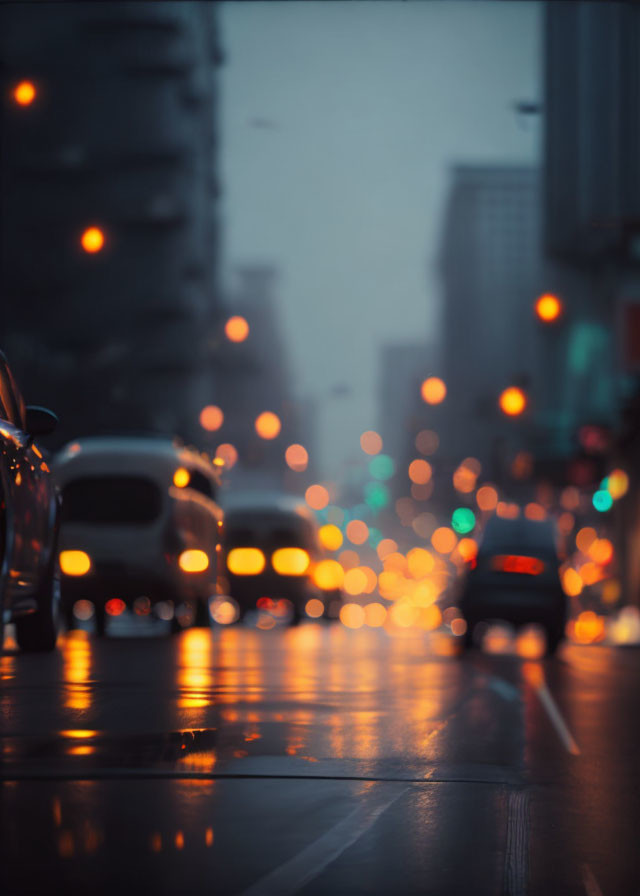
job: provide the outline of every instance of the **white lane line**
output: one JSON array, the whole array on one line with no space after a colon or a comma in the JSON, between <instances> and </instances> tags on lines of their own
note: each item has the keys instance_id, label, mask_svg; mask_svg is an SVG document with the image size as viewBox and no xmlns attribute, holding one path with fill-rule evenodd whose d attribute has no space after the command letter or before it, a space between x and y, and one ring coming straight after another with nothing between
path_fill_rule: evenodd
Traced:
<instances>
[{"instance_id":1,"label":"white lane line","mask_svg":"<svg viewBox=\"0 0 640 896\"><path fill-rule=\"evenodd\" d=\"M518 700L520 696L520 693L517 688L506 681L495 676L491 676L488 683L490 688L500 696L510 702L514 702Z\"/></svg>"},{"instance_id":2,"label":"white lane line","mask_svg":"<svg viewBox=\"0 0 640 896\"><path fill-rule=\"evenodd\" d=\"M290 896L303 888L308 882L316 877L332 862L359 839L395 801L407 791L408 787L403 787L390 798L388 794L378 794L370 798L328 831L291 859L263 877L243 892L241 896Z\"/></svg>"},{"instance_id":3,"label":"white lane line","mask_svg":"<svg viewBox=\"0 0 640 896\"><path fill-rule=\"evenodd\" d=\"M582 864L582 870L583 880L587 896L603 896L602 891L593 873L587 864Z\"/></svg>"},{"instance_id":4,"label":"white lane line","mask_svg":"<svg viewBox=\"0 0 640 896\"><path fill-rule=\"evenodd\" d=\"M505 854L505 864L504 875L506 896L526 896L528 876L529 842L529 795L524 791L512 791L509 795L507 825L507 840Z\"/></svg>"},{"instance_id":5,"label":"white lane line","mask_svg":"<svg viewBox=\"0 0 640 896\"><path fill-rule=\"evenodd\" d=\"M560 738L568 752L574 755L579 755L581 751L563 719L559 710L551 695L545 682L543 681L535 685L537 693L544 707Z\"/></svg>"}]
</instances>

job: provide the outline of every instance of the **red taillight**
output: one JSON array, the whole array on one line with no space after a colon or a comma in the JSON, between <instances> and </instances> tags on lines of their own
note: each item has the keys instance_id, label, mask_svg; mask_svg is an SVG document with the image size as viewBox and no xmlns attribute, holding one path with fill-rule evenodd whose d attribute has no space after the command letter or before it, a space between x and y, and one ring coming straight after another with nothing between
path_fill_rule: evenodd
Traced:
<instances>
[{"instance_id":1,"label":"red taillight","mask_svg":"<svg viewBox=\"0 0 640 896\"><path fill-rule=\"evenodd\" d=\"M540 575L544 570L545 566L543 562L537 558L528 556L514 555L497 555L492 558L491 565L492 569L503 572L530 575Z\"/></svg>"}]
</instances>

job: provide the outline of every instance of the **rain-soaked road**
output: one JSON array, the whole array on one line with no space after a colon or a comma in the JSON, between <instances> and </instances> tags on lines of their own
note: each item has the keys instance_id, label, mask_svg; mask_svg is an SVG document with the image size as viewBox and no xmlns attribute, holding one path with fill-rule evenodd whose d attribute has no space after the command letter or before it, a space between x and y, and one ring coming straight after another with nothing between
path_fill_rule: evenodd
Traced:
<instances>
[{"instance_id":1,"label":"rain-soaked road","mask_svg":"<svg viewBox=\"0 0 640 896\"><path fill-rule=\"evenodd\" d=\"M415 632L392 637L385 632L308 624L292 630L192 629L174 638L123 636L98 641L84 631L63 636L55 655L26 656L7 650L1 660L2 688L0 710L2 756L0 868L3 895L28 892L224 894L490 894L640 894L639 649L564 646L558 658L534 662L474 652L462 659L450 655L449 644Z\"/></svg>"}]
</instances>

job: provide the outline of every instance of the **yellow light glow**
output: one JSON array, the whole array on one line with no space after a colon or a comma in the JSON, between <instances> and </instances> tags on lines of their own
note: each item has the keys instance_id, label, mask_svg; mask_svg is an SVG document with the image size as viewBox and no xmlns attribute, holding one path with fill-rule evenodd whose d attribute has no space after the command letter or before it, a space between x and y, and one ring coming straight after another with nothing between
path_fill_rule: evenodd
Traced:
<instances>
[{"instance_id":1,"label":"yellow light glow","mask_svg":"<svg viewBox=\"0 0 640 896\"><path fill-rule=\"evenodd\" d=\"M573 627L573 638L580 643L593 643L602 639L605 633L605 628L604 619L592 611L582 611L575 621Z\"/></svg>"},{"instance_id":2,"label":"yellow light glow","mask_svg":"<svg viewBox=\"0 0 640 896\"><path fill-rule=\"evenodd\" d=\"M435 377L429 377L422 382L421 389L421 395L423 399L427 404L436 405L443 402L447 394L446 386L442 379Z\"/></svg>"},{"instance_id":3,"label":"yellow light glow","mask_svg":"<svg viewBox=\"0 0 640 896\"><path fill-rule=\"evenodd\" d=\"M71 576L81 576L87 574L91 568L91 561L89 555L83 551L77 550L65 550L60 553L59 560L60 568L63 574Z\"/></svg>"},{"instance_id":4,"label":"yellow light glow","mask_svg":"<svg viewBox=\"0 0 640 896\"><path fill-rule=\"evenodd\" d=\"M305 604L305 613L311 618L320 618L324 612L324 604L319 598L312 598Z\"/></svg>"},{"instance_id":5,"label":"yellow light glow","mask_svg":"<svg viewBox=\"0 0 640 896\"><path fill-rule=\"evenodd\" d=\"M364 608L358 604L352 603L348 603L343 605L340 611L340 620L342 624L349 628L356 629L361 628L365 623L366 618Z\"/></svg>"},{"instance_id":6,"label":"yellow light glow","mask_svg":"<svg viewBox=\"0 0 640 896\"><path fill-rule=\"evenodd\" d=\"M199 417L200 425L207 431L213 432L219 429L222 425L224 421L224 413L217 405L207 405L202 410Z\"/></svg>"},{"instance_id":7,"label":"yellow light glow","mask_svg":"<svg viewBox=\"0 0 640 896\"><path fill-rule=\"evenodd\" d=\"M387 617L387 610L380 602L374 602L365 606L365 619L366 625L375 628L383 626Z\"/></svg>"},{"instance_id":8,"label":"yellow light glow","mask_svg":"<svg viewBox=\"0 0 640 896\"><path fill-rule=\"evenodd\" d=\"M35 86L31 81L25 80L16 85L13 91L14 100L19 105L24 106L28 106L35 100L37 92Z\"/></svg>"},{"instance_id":9,"label":"yellow light glow","mask_svg":"<svg viewBox=\"0 0 640 896\"><path fill-rule=\"evenodd\" d=\"M271 561L274 569L280 575L298 576L303 575L308 571L310 563L310 558L308 552L298 547L287 547L276 550L272 555Z\"/></svg>"},{"instance_id":10,"label":"yellow light glow","mask_svg":"<svg viewBox=\"0 0 640 896\"><path fill-rule=\"evenodd\" d=\"M270 411L264 411L255 419L255 430L260 437L266 440L272 440L278 437L281 430L281 422L279 417L274 413Z\"/></svg>"},{"instance_id":11,"label":"yellow light glow","mask_svg":"<svg viewBox=\"0 0 640 896\"><path fill-rule=\"evenodd\" d=\"M343 543L343 536L341 530L336 526L332 524L327 524L320 528L318 535L320 543L326 550L333 551L339 550Z\"/></svg>"},{"instance_id":12,"label":"yellow light glow","mask_svg":"<svg viewBox=\"0 0 640 896\"><path fill-rule=\"evenodd\" d=\"M417 435L415 439L415 447L421 454L428 455L434 454L437 450L439 446L439 436L435 431L429 430L421 430Z\"/></svg>"},{"instance_id":13,"label":"yellow light glow","mask_svg":"<svg viewBox=\"0 0 640 896\"><path fill-rule=\"evenodd\" d=\"M365 431L360 438L360 444L363 451L370 455L376 455L382 450L383 444L381 436L376 431Z\"/></svg>"},{"instance_id":14,"label":"yellow light glow","mask_svg":"<svg viewBox=\"0 0 640 896\"><path fill-rule=\"evenodd\" d=\"M344 579L344 569L338 561L331 559L327 559L319 562L315 567L313 571L313 580L317 587L323 590L329 591L338 589L342 587Z\"/></svg>"},{"instance_id":15,"label":"yellow light glow","mask_svg":"<svg viewBox=\"0 0 640 896\"><path fill-rule=\"evenodd\" d=\"M227 566L230 572L236 575L255 575L259 574L264 570L266 562L263 552L256 548L246 547L244 548L235 548L230 551L227 560Z\"/></svg>"},{"instance_id":16,"label":"yellow light glow","mask_svg":"<svg viewBox=\"0 0 640 896\"><path fill-rule=\"evenodd\" d=\"M190 473L184 467L180 467L174 472L173 481L174 485L179 488L184 488L189 484L190 478Z\"/></svg>"},{"instance_id":17,"label":"yellow light glow","mask_svg":"<svg viewBox=\"0 0 640 896\"><path fill-rule=\"evenodd\" d=\"M179 565L182 571L189 573L199 573L205 571L209 565L209 559L207 555L204 551L197 549L188 549L181 553L179 559Z\"/></svg>"},{"instance_id":18,"label":"yellow light glow","mask_svg":"<svg viewBox=\"0 0 640 896\"><path fill-rule=\"evenodd\" d=\"M620 469L616 469L609 474L607 481L607 487L610 494L613 499L616 500L622 497L627 493L629 486L629 478L626 472Z\"/></svg>"},{"instance_id":19,"label":"yellow light glow","mask_svg":"<svg viewBox=\"0 0 640 896\"><path fill-rule=\"evenodd\" d=\"M561 584L566 595L570 597L576 597L583 591L583 583L579 574L572 568L568 568L562 573L561 580Z\"/></svg>"},{"instance_id":20,"label":"yellow light glow","mask_svg":"<svg viewBox=\"0 0 640 896\"><path fill-rule=\"evenodd\" d=\"M343 589L350 595L355 596L364 593L367 585L367 577L363 570L359 567L347 571L344 576Z\"/></svg>"},{"instance_id":21,"label":"yellow light glow","mask_svg":"<svg viewBox=\"0 0 640 896\"><path fill-rule=\"evenodd\" d=\"M103 249L105 242L105 237L103 232L100 228L93 226L88 228L82 233L81 240L81 244L84 251L90 254L95 254Z\"/></svg>"},{"instance_id":22,"label":"yellow light glow","mask_svg":"<svg viewBox=\"0 0 640 896\"><path fill-rule=\"evenodd\" d=\"M225 335L231 342L238 343L245 341L249 334L250 330L249 325L244 317L236 315L229 318L225 325Z\"/></svg>"},{"instance_id":23,"label":"yellow light glow","mask_svg":"<svg viewBox=\"0 0 640 896\"><path fill-rule=\"evenodd\" d=\"M539 319L547 324L555 321L561 316L563 309L562 303L558 297L552 294L543 294L537 300L535 304L535 312Z\"/></svg>"},{"instance_id":24,"label":"yellow light glow","mask_svg":"<svg viewBox=\"0 0 640 896\"><path fill-rule=\"evenodd\" d=\"M504 390L499 397L499 406L503 413L508 416L517 416L523 413L527 404L527 399L523 390L518 387L512 386Z\"/></svg>"},{"instance_id":25,"label":"yellow light glow","mask_svg":"<svg viewBox=\"0 0 640 896\"><path fill-rule=\"evenodd\" d=\"M307 469L309 459L307 450L302 445L294 443L288 446L285 452L285 460L288 466L293 470L297 472L302 472Z\"/></svg>"},{"instance_id":26,"label":"yellow light glow","mask_svg":"<svg viewBox=\"0 0 640 896\"><path fill-rule=\"evenodd\" d=\"M415 548L410 550L407 556L407 564L409 572L414 579L419 579L428 575L433 571L434 565L434 559L431 553L425 549L421 548Z\"/></svg>"}]
</instances>

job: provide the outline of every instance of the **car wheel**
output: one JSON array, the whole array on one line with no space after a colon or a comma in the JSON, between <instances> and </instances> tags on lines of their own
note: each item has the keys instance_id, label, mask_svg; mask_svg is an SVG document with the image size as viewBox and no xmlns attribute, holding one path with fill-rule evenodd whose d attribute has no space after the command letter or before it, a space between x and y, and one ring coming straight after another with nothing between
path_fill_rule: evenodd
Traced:
<instances>
[{"instance_id":1,"label":"car wheel","mask_svg":"<svg viewBox=\"0 0 640 896\"><path fill-rule=\"evenodd\" d=\"M15 621L16 641L22 650L28 652L42 652L54 650L57 639L59 623L60 591L60 582L56 570L56 553L54 550L48 572L37 593L36 597L38 608L35 613L19 618Z\"/></svg>"}]
</instances>

